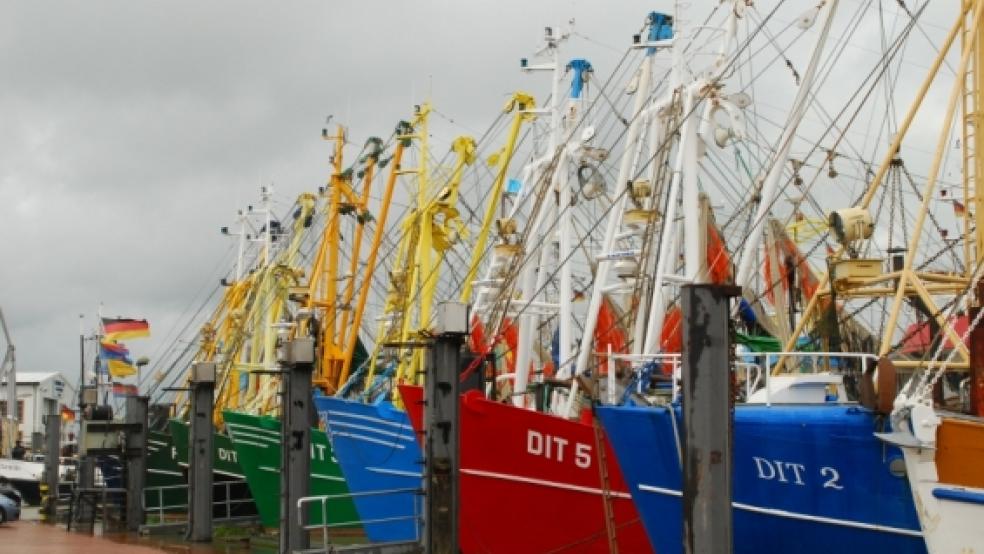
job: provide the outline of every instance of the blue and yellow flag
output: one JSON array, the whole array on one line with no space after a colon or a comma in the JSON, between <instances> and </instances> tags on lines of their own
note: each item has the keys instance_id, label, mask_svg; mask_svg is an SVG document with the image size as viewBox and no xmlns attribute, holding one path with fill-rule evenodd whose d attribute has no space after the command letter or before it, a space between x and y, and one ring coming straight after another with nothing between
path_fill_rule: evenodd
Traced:
<instances>
[{"instance_id":1,"label":"blue and yellow flag","mask_svg":"<svg viewBox=\"0 0 984 554\"><path fill-rule=\"evenodd\" d=\"M122 343L100 341L100 368L103 373L107 373L115 377L125 377L137 374L137 370L129 356L129 351Z\"/></svg>"}]
</instances>

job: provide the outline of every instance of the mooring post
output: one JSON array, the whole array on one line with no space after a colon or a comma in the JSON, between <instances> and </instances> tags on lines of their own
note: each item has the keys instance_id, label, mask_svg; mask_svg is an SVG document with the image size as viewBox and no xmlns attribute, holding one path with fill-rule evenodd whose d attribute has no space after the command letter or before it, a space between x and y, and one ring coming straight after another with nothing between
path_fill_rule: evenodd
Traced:
<instances>
[{"instance_id":1,"label":"mooring post","mask_svg":"<svg viewBox=\"0 0 984 554\"><path fill-rule=\"evenodd\" d=\"M298 500L309 495L310 461L311 454L312 392L311 383L315 352L313 337L300 337L283 343L280 359L284 372L281 379L283 392L281 426L282 459L281 464L280 551L286 553L309 548L309 536L298 510Z\"/></svg>"},{"instance_id":2,"label":"mooring post","mask_svg":"<svg viewBox=\"0 0 984 554\"><path fill-rule=\"evenodd\" d=\"M732 427L733 399L731 381L732 351L730 321L730 298L740 295L740 287L699 284L682 287L683 342L682 353L682 388L685 429L683 460L683 550L688 554L719 554L732 552Z\"/></svg>"},{"instance_id":3,"label":"mooring post","mask_svg":"<svg viewBox=\"0 0 984 554\"><path fill-rule=\"evenodd\" d=\"M145 520L145 515L143 507L143 492L145 487L147 464L146 458L148 431L148 406L149 398L145 396L127 396L125 406L125 422L131 425L127 428L125 446L127 500L126 513L127 531L138 531Z\"/></svg>"},{"instance_id":4,"label":"mooring post","mask_svg":"<svg viewBox=\"0 0 984 554\"><path fill-rule=\"evenodd\" d=\"M425 498L423 545L426 554L457 554L459 550L458 516L459 510L459 382L462 344L468 331L468 308L465 304L449 302L438 305L436 335L430 351L425 390L425 411L426 447L424 480Z\"/></svg>"},{"instance_id":5,"label":"mooring post","mask_svg":"<svg viewBox=\"0 0 984 554\"><path fill-rule=\"evenodd\" d=\"M212 541L213 525L213 470L214 430L213 419L216 366L215 362L197 362L192 366L190 431L188 448L189 456L189 520L186 538L191 541L204 542Z\"/></svg>"},{"instance_id":6,"label":"mooring post","mask_svg":"<svg viewBox=\"0 0 984 554\"><path fill-rule=\"evenodd\" d=\"M56 513L58 496L59 474L60 446L61 420L60 414L56 412L47 415L44 420L45 436L45 457L44 472L47 491L46 501L44 507L44 512L47 516L48 520L52 522L56 521Z\"/></svg>"}]
</instances>

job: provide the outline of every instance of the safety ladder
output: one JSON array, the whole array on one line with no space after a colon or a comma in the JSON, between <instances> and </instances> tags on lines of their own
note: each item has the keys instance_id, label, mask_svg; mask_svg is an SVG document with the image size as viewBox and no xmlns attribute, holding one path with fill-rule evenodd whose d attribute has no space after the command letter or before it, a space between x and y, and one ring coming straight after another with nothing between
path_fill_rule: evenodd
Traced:
<instances>
[{"instance_id":1,"label":"safety ladder","mask_svg":"<svg viewBox=\"0 0 984 554\"><path fill-rule=\"evenodd\" d=\"M619 552L616 532L616 524L612 502L612 496L606 451L602 428L596 414L592 412L592 419L597 455L606 530L609 552L615 554Z\"/></svg>"}]
</instances>

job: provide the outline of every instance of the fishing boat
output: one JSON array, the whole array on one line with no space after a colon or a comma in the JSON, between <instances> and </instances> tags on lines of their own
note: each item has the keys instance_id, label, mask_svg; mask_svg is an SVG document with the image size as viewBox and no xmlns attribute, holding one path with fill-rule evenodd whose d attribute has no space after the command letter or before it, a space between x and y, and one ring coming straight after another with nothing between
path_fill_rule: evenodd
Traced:
<instances>
[{"instance_id":1,"label":"fishing boat","mask_svg":"<svg viewBox=\"0 0 984 554\"><path fill-rule=\"evenodd\" d=\"M938 412L926 398L926 388L919 393L914 386L912 392L901 397L893 414L895 432L878 434L879 438L902 449L909 483L919 510L920 522L931 553L968 552L984 543L984 532L980 525L984 512L984 472L979 461L984 459L984 417L948 412Z\"/></svg>"},{"instance_id":2,"label":"fishing boat","mask_svg":"<svg viewBox=\"0 0 984 554\"><path fill-rule=\"evenodd\" d=\"M273 238L278 227L268 215L264 228L264 260L259 270L240 281L248 284L241 293L233 297L240 302L230 306L230 317L223 323L229 330L225 339L220 341L224 368L217 395L215 419L228 433L228 456L236 462L255 502L262 524L268 527L279 527L281 516L280 496L281 466L280 424L277 418L279 379L267 372L276 368L276 342L283 331L274 325L284 317L291 317L288 302L291 291L300 294L298 277L302 272L294 268L297 254L305 240L312 240L315 235L307 232L312 226L315 208L315 195L305 194L299 198L288 240ZM320 431L313 429L310 489L315 494L347 495L348 490L326 440L319 440ZM328 521L337 532L361 534L361 527L350 500L342 499L328 514ZM311 525L324 523L321 511L312 509L308 521ZM275 255L273 248L274 241L287 242Z\"/></svg>"},{"instance_id":3,"label":"fishing boat","mask_svg":"<svg viewBox=\"0 0 984 554\"><path fill-rule=\"evenodd\" d=\"M144 498L144 505L148 511L154 512L160 510L167 512L184 511L188 503L188 494L184 486L187 482L185 472L178 462L177 448L172 441L171 434L163 430L150 429L147 438L147 454L146 465L147 469Z\"/></svg>"},{"instance_id":4,"label":"fishing boat","mask_svg":"<svg viewBox=\"0 0 984 554\"><path fill-rule=\"evenodd\" d=\"M41 479L44 469L44 463L4 458L0 460L0 475L8 480L20 493L24 501L29 505L41 505L40 486Z\"/></svg>"},{"instance_id":5,"label":"fishing boat","mask_svg":"<svg viewBox=\"0 0 984 554\"><path fill-rule=\"evenodd\" d=\"M353 397L316 395L315 403L336 456L351 490L369 539L374 542L417 540L420 536L422 456L412 428L398 396L389 386L376 390L381 373L384 379L391 375L396 381L417 379L423 368L422 351L401 347L420 337L429 320L432 301L439 282L439 268L445 251L456 242L461 227L456 206L463 171L475 158L475 142L469 137L460 137L452 142L455 162L446 183L438 190L431 181L433 171L429 157L429 118L433 110L429 102L416 107L413 119L398 128L396 157L402 158L404 148L415 143L419 146L418 167L400 170L413 178L415 197L414 208L401 225L402 236L390 276L389 289L375 346L366 363L365 375L358 374L355 381L363 384L364 392ZM389 362L380 361L383 344L394 343L400 353ZM374 243L364 284L368 286L379 240ZM387 198L391 196L398 166L394 166L387 188ZM356 318L349 328L356 333L361 322ZM377 229L377 234L383 231L384 220Z\"/></svg>"},{"instance_id":6,"label":"fishing boat","mask_svg":"<svg viewBox=\"0 0 984 554\"><path fill-rule=\"evenodd\" d=\"M397 408L386 399L372 404L319 395L314 398L316 407L325 425L325 429L314 432L318 441L330 441L349 490L357 494L351 500L361 519L368 539L373 542L392 542L418 539L420 531L419 518L422 513L422 499L419 494L422 477L422 453L405 411Z\"/></svg>"},{"instance_id":7,"label":"fishing boat","mask_svg":"<svg viewBox=\"0 0 984 554\"><path fill-rule=\"evenodd\" d=\"M965 72L975 38L965 30L964 47L933 162L925 178L914 180L899 151L919 107L933 83L946 53L962 29L979 29L980 4L967 2L904 117L895 120L893 131L852 206L833 208L825 218L829 234L839 245L827 251L826 270L806 287L807 257L776 242L761 248L780 189L807 180L788 168L789 149L779 148L776 163L764 164L756 195L757 208L741 243L736 280L745 294L735 307L737 326L770 327L774 353L741 351L733 368L721 368L719 377L747 385L733 411L733 493L734 551L861 552L873 550L950 552L981 543L969 519L979 500L965 470L961 480L940 469L953 458L937 450L934 456L926 447L946 445L968 467L973 466L975 424L957 425L953 416L948 431L934 412L932 387L921 386L916 404L906 386L889 419L898 382L929 368L941 376L939 353L947 350L950 370L966 370L971 362L957 325L977 278L973 227L967 216L955 215L963 236L949 240L945 220L931 208L943 179L939 172L958 99L964 98L963 156L971 161L976 97L963 88L972 81ZM677 391L660 394L641 370L625 405L603 406L598 410L656 550L662 552L682 552L682 438L686 426ZM800 123L805 89L813 86L815 64L838 4L830 1L812 17L822 27L810 64L797 80L800 88L778 145L790 144ZM903 201L872 216L873 203L897 196L899 183L916 191L913 211L902 209ZM960 206L971 203L972 180L948 186ZM888 49L892 65L901 45L922 11L918 11ZM687 261L681 282L708 283L708 276ZM764 287L752 276L764 259L771 264ZM911 337L926 330L925 352L914 355ZM876 332L863 333L860 316L875 312ZM829 150L821 169L836 179ZM948 379L935 377L942 398ZM652 360L666 348L644 349ZM676 366L660 365L676 381ZM685 252L694 247L685 234ZM943 259L939 249L956 253ZM664 314L665 300L654 310ZM726 129L720 142L730 142ZM684 174L697 168L684 164ZM943 520L954 526L944 532Z\"/></svg>"},{"instance_id":8,"label":"fishing boat","mask_svg":"<svg viewBox=\"0 0 984 554\"><path fill-rule=\"evenodd\" d=\"M243 516L262 514L258 509L260 503L247 485L246 474L242 466L229 434L217 432L213 435L213 482L217 485L213 488L214 512L216 517ZM169 443L174 446L170 450L171 463L176 464L182 471L181 483L186 484L187 480L184 476L189 469L189 450L190 431L188 422L171 418L168 422L169 438L162 442ZM170 473L160 474L161 468L157 466L153 474L149 468L149 474L170 475ZM230 513L226 514L226 508L221 504L230 500ZM186 500L188 491L180 491ZM148 478L148 487L153 486Z\"/></svg>"},{"instance_id":9,"label":"fishing boat","mask_svg":"<svg viewBox=\"0 0 984 554\"><path fill-rule=\"evenodd\" d=\"M573 322L573 298L560 293L560 301L542 294L548 269L557 271L568 288L574 281L573 264L565 264L573 240L572 221L581 214L564 208L572 203L571 185L576 182L586 201L601 196L597 179L583 178L594 167L587 162L603 160L607 153L588 144L590 131L575 139L585 108L585 87L593 68L582 58L563 65L558 49L568 33L548 29L544 48L538 53L546 60L524 60L522 67L528 71L544 70L552 74L552 104L545 110L534 110L533 99L515 95L515 103L526 107L515 114L513 133L507 141L506 153L511 153L520 124L536 115L550 115L545 147L522 172L526 191L503 189L506 165L502 165L493 186L460 297L464 301L475 300L471 346L480 357L487 357L493 349L501 350L493 380L505 384L491 388L492 400L485 397L486 391L472 391L462 397L460 422L461 452L460 544L463 552L625 551L638 552L652 550L604 434L587 411L584 419L572 420L532 408L545 402L527 403L527 376L515 370L531 364L535 347L532 330L539 326L538 319L522 316L517 326L510 322L504 327L528 339L510 340L497 330L486 342L483 329L496 329L498 314L519 312L518 306L535 302L542 318L557 317ZM398 388L414 428L422 435L422 387L406 383ZM664 40L671 36L670 18L654 13L647 17L647 40ZM641 98L647 96L653 49L640 65ZM580 170L584 182L569 180L566 174L570 163ZM516 287L527 286L510 301L509 274L515 275ZM572 76L569 93L561 95L561 76L566 71ZM485 241L494 222L497 235L491 245ZM475 280L483 263L487 275ZM502 208L507 214L499 219L493 218ZM565 351L554 356L562 360L570 354ZM503 525L513 531L502 534ZM484 259L491 249L491 261Z\"/></svg>"},{"instance_id":10,"label":"fishing boat","mask_svg":"<svg viewBox=\"0 0 984 554\"><path fill-rule=\"evenodd\" d=\"M983 143L975 138L982 118L981 92L984 82L981 72L984 62L984 36L981 25L984 18L984 2L964 2L950 35L961 34L960 60L937 147L934 170L938 165L959 104L963 153L963 197L955 202L966 202L974 211L962 213L964 251L967 267L962 276L967 286L956 296L957 304L966 307L966 313L951 313L943 318L911 325L905 337L905 344L923 355L916 374L903 386L891 407L892 432L877 434L880 439L903 450L909 484L930 553L971 552L984 544L984 444L984 334L982 328L984 289L980 282L982 261L984 257L984 213L979 192ZM925 193L931 193L940 176L932 174ZM895 365L887 361L883 369L888 376L897 373ZM905 276L918 283L922 278L918 274ZM958 369L955 383L953 366ZM966 343L968 353L961 348Z\"/></svg>"},{"instance_id":11,"label":"fishing boat","mask_svg":"<svg viewBox=\"0 0 984 554\"><path fill-rule=\"evenodd\" d=\"M462 552L644 552L652 550L612 451L600 429L592 424L590 412L585 414L585 420L570 420L489 400L478 390L462 395L460 411L460 493L459 532ZM421 387L402 385L400 389L415 429L422 433L423 391ZM549 506L564 506L557 515L545 509ZM491 513L497 514L492 523L485 523ZM511 533L500 532L504 525Z\"/></svg>"},{"instance_id":12,"label":"fishing boat","mask_svg":"<svg viewBox=\"0 0 984 554\"><path fill-rule=\"evenodd\" d=\"M234 411L224 411L223 415L229 438L243 475L255 500L261 523L266 527L278 527L280 523L281 427L279 419L268 416L257 416ZM332 451L323 432L316 428L311 430L311 470L309 484L309 495L331 495L340 499L330 503L328 517L337 530L360 531L361 525L351 499L346 497L349 490L338 463L332 458ZM319 524L323 521L320 511L312 508L309 521L313 524Z\"/></svg>"}]
</instances>

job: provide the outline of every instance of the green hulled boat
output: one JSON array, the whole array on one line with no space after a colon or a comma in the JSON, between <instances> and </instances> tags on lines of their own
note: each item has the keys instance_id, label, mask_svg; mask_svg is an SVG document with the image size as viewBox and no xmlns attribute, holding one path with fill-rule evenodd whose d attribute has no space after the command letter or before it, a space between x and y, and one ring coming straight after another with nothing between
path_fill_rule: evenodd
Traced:
<instances>
[{"instance_id":1,"label":"green hulled boat","mask_svg":"<svg viewBox=\"0 0 984 554\"><path fill-rule=\"evenodd\" d=\"M229 484L215 487L213 493L214 503L224 502L227 492L231 501L229 516L248 516L257 514L258 510L238 459L238 455L228 435L216 432L214 436L213 449L213 480L216 484L229 482ZM172 452L179 467L188 468L189 425L184 421L173 419L168 422L174 448ZM225 517L226 511L224 506L217 504L213 511L214 517Z\"/></svg>"},{"instance_id":2,"label":"green hulled boat","mask_svg":"<svg viewBox=\"0 0 984 554\"><path fill-rule=\"evenodd\" d=\"M153 431L148 432L147 447L147 465L146 486L148 490L157 487L179 487L186 484L186 475L178 463L176 449L169 434L161 431ZM186 511L188 497L186 488L165 489L144 491L146 509L156 511L162 509L166 512Z\"/></svg>"},{"instance_id":3,"label":"green hulled boat","mask_svg":"<svg viewBox=\"0 0 984 554\"><path fill-rule=\"evenodd\" d=\"M279 526L280 508L280 477L281 458L280 423L277 418L226 411L223 416L243 471L256 503L263 526L274 527ZM311 429L311 443L310 496L347 494L349 491L339 466L333 455L325 433L318 429ZM328 504L328 522L348 531L361 531L362 526L354 504L349 497ZM309 514L309 523L316 524L321 523L321 510L312 508Z\"/></svg>"}]
</instances>

